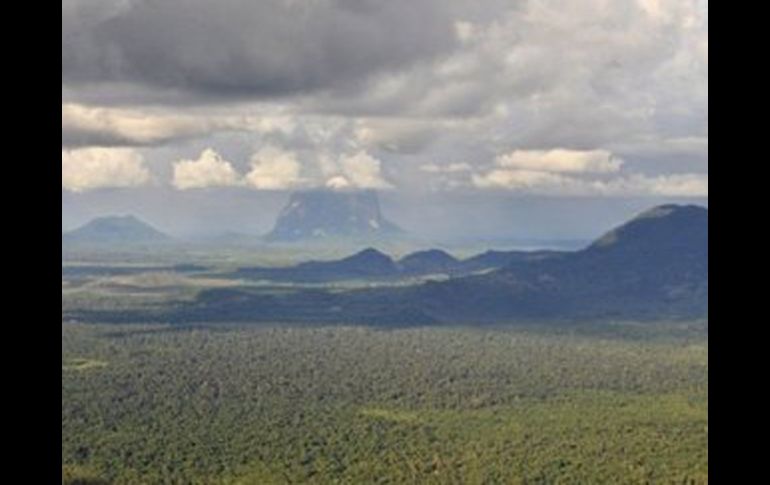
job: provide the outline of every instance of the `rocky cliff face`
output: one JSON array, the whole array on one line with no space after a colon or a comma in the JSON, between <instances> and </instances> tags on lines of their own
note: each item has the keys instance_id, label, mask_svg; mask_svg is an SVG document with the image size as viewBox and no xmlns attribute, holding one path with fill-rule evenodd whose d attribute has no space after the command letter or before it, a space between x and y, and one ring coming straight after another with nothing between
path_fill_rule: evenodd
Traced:
<instances>
[{"instance_id":1,"label":"rocky cliff face","mask_svg":"<svg viewBox=\"0 0 770 485\"><path fill-rule=\"evenodd\" d=\"M329 238L348 238L375 239L386 236L391 236L402 232L397 226L383 217L376 191L338 191L314 190L293 193L287 205L280 213L273 229L267 236L267 240L287 242Z\"/></svg>"}]
</instances>

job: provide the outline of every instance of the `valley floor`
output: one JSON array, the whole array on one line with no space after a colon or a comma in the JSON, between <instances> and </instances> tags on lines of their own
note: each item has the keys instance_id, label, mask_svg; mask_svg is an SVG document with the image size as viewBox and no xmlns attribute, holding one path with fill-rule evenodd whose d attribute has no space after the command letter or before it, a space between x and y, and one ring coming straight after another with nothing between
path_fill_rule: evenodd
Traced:
<instances>
[{"instance_id":1,"label":"valley floor","mask_svg":"<svg viewBox=\"0 0 770 485\"><path fill-rule=\"evenodd\" d=\"M417 328L393 330L338 326L307 328L274 325L220 325L194 326L62 324L62 458L65 483L276 483L707 483L708 463L708 335L706 323L588 325L491 328Z\"/></svg>"}]
</instances>

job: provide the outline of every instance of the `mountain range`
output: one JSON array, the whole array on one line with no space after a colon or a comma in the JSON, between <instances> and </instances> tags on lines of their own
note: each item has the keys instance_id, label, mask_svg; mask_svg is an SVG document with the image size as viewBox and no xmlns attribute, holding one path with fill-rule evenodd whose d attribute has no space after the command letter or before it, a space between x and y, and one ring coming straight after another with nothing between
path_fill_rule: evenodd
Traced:
<instances>
[{"instance_id":1,"label":"mountain range","mask_svg":"<svg viewBox=\"0 0 770 485\"><path fill-rule=\"evenodd\" d=\"M384 281L409 277L446 276L459 276L501 268L514 262L539 260L563 254L558 251L490 251L465 259L459 259L440 249L430 249L411 253L397 260L375 248L368 248L352 255L338 260L326 261L310 261L287 267L248 267L242 268L223 276L252 280L265 280L302 283L314 282L318 283L362 279L376 281Z\"/></svg>"},{"instance_id":2,"label":"mountain range","mask_svg":"<svg viewBox=\"0 0 770 485\"><path fill-rule=\"evenodd\" d=\"M407 299L418 303L421 310L434 317L503 320L515 318L645 318L691 318L708 316L708 210L700 207L668 205L655 208L640 215L629 222L607 233L585 249L531 261L515 261L498 270L484 275L461 278L438 284L428 283L413 290Z\"/></svg>"},{"instance_id":3,"label":"mountain range","mask_svg":"<svg viewBox=\"0 0 770 485\"><path fill-rule=\"evenodd\" d=\"M195 322L240 321L245 322L359 323L377 325L470 324L573 320L646 320L699 319L708 317L708 209L697 206L664 205L654 208L611 230L583 249L570 252L499 253L489 252L461 262L438 250L414 254L397 261L380 252L370 249L338 261L305 263L284 271L302 271L326 278L378 278L389 274L443 270L469 264L482 265L494 263L503 265L480 273L453 276L445 280L408 285L384 286L346 291L300 287L295 291L268 292L253 286L209 289L201 292L193 302L158 311L114 314L81 313L78 318L101 320Z\"/></svg>"}]
</instances>

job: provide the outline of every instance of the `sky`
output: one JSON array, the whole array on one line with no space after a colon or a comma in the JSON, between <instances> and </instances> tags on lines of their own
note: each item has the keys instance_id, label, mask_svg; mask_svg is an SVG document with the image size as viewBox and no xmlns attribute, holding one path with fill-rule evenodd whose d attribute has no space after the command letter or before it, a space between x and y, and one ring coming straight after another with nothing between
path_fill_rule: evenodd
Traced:
<instances>
[{"instance_id":1,"label":"sky","mask_svg":"<svg viewBox=\"0 0 770 485\"><path fill-rule=\"evenodd\" d=\"M443 238L473 234L480 237L583 238L646 207L665 202L708 202L708 5L700 0L217 0L62 0L62 225L66 230L99 215L133 213L177 234L235 231L255 234L267 231L291 191L312 188L335 190L378 189L387 216L414 232Z\"/></svg>"}]
</instances>

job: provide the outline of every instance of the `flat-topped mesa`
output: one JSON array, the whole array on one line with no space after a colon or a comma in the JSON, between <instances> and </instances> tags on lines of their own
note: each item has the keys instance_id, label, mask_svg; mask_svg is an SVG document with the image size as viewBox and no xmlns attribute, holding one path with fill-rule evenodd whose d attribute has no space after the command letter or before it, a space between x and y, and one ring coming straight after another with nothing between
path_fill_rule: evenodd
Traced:
<instances>
[{"instance_id":1,"label":"flat-topped mesa","mask_svg":"<svg viewBox=\"0 0 770 485\"><path fill-rule=\"evenodd\" d=\"M382 214L377 193L371 190L355 191L312 190L292 193L288 203L280 213L273 229L266 237L267 241L290 242L331 238L374 239L401 234L402 230L386 219Z\"/></svg>"}]
</instances>

